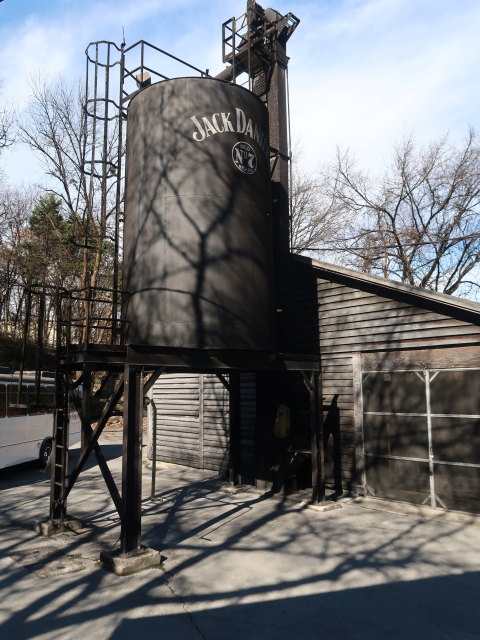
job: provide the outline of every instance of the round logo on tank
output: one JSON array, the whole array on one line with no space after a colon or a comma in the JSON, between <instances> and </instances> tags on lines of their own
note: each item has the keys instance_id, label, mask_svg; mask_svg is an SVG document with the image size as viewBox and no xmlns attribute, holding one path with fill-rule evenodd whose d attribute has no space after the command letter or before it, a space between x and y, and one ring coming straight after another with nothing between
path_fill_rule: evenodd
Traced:
<instances>
[{"instance_id":1,"label":"round logo on tank","mask_svg":"<svg viewBox=\"0 0 480 640\"><path fill-rule=\"evenodd\" d=\"M237 142L232 149L232 156L233 162L237 169L246 174L254 174L257 168L257 158L254 150L247 142Z\"/></svg>"}]
</instances>

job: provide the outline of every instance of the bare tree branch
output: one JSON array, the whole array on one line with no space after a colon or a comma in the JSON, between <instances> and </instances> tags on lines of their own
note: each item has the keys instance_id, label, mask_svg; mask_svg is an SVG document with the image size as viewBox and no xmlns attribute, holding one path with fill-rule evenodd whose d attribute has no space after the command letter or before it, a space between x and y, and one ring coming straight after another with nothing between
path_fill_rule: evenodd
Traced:
<instances>
[{"instance_id":1,"label":"bare tree branch","mask_svg":"<svg viewBox=\"0 0 480 640\"><path fill-rule=\"evenodd\" d=\"M466 279L470 274L475 272L480 261L480 148L478 134L472 128L463 142L456 146L450 145L447 136L423 149L418 146L412 138L408 138L396 147L391 165L380 180L374 182L357 170L350 154L338 152L336 164L323 174L323 184L337 214L352 222L345 227L343 237L336 241L336 251L349 254L352 266L411 284L448 293L471 294L473 288L479 286L474 278Z\"/></svg>"},{"instance_id":2,"label":"bare tree branch","mask_svg":"<svg viewBox=\"0 0 480 640\"><path fill-rule=\"evenodd\" d=\"M85 160L91 157L94 145L91 124L85 116L83 108L85 101L82 87L68 87L62 80L54 85L49 85L38 79L32 82L32 97L26 116L19 125L20 137L40 159L47 175L51 178L48 190L60 198L69 217L74 220L77 228L83 234L84 264L81 287L100 285L99 279L109 271L101 267L108 256L105 252L105 243L109 230L109 220L115 208L113 202L115 194L111 194L112 203L102 207L100 203L101 195L98 180L95 176L87 177L84 165ZM107 157L103 158L97 151L97 155L107 162L111 159L118 138L113 134L107 145ZM107 186L107 199L111 188Z\"/></svg>"}]
</instances>

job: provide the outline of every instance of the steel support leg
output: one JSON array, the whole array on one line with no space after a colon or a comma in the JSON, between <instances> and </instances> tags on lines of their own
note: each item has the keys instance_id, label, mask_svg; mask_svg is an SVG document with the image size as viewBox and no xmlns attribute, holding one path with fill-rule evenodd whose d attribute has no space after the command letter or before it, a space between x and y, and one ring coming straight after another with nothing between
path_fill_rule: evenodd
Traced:
<instances>
[{"instance_id":1,"label":"steel support leg","mask_svg":"<svg viewBox=\"0 0 480 640\"><path fill-rule=\"evenodd\" d=\"M69 425L68 378L63 368L57 368L55 393L56 407L54 415L54 424L51 463L50 513L49 517L51 521L59 521L63 523L66 517L66 479L68 464L68 437Z\"/></svg>"},{"instance_id":2,"label":"steel support leg","mask_svg":"<svg viewBox=\"0 0 480 640\"><path fill-rule=\"evenodd\" d=\"M121 523L120 550L112 552L101 552L100 559L104 567L119 575L127 575L144 569L161 566L161 556L158 551L141 546L141 475L142 469L141 458L143 407L144 388L143 383L143 368L127 365L124 368L124 408L123 412L124 420L122 474Z\"/></svg>"},{"instance_id":3,"label":"steel support leg","mask_svg":"<svg viewBox=\"0 0 480 640\"><path fill-rule=\"evenodd\" d=\"M126 365L124 371L124 406L123 415L124 421L123 442L122 479L122 507L121 530L121 554L140 550L141 546L141 450L143 407L143 373L142 368Z\"/></svg>"}]
</instances>

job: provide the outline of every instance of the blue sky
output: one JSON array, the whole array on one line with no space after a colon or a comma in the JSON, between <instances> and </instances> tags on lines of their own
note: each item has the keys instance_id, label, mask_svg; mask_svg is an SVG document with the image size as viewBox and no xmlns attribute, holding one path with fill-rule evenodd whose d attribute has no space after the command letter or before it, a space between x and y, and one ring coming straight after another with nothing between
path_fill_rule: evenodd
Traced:
<instances>
[{"instance_id":1,"label":"blue sky","mask_svg":"<svg viewBox=\"0 0 480 640\"><path fill-rule=\"evenodd\" d=\"M301 162L312 172L334 157L336 146L350 149L364 168L379 171L391 154L392 145L404 135L413 133L422 143L449 133L453 140L463 137L470 124L480 129L480 39L477 34L480 23L480 2L476 0L278 0L272 6L283 14L291 10L302 22L289 43L292 135L302 148ZM96 0L4 0L0 5L0 61L1 101L22 111L29 99L29 78L38 74L53 79L61 75L71 82L83 75L85 66L84 49L90 41L104 39L121 43L123 26L128 45L142 38L211 72L221 71L221 23L244 12L247 2L234 0ZM18 148L2 156L2 166L8 180L14 183L38 181L40 174L27 151Z\"/></svg>"}]
</instances>

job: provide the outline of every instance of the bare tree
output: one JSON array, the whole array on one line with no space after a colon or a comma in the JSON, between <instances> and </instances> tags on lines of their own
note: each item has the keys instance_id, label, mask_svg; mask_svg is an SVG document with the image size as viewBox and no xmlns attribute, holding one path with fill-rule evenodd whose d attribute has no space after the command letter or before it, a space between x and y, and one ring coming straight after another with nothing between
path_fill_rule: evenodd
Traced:
<instances>
[{"instance_id":1,"label":"bare tree","mask_svg":"<svg viewBox=\"0 0 480 640\"><path fill-rule=\"evenodd\" d=\"M468 294L480 286L474 275L480 261L480 147L477 133L472 128L461 145L452 146L446 137L422 149L411 138L403 141L395 150L392 164L381 180L374 181L357 169L349 153L338 153L336 167L326 176L326 192L350 224L336 250L348 255L357 268L414 285L451 294Z\"/></svg>"},{"instance_id":2,"label":"bare tree","mask_svg":"<svg viewBox=\"0 0 480 640\"><path fill-rule=\"evenodd\" d=\"M23 283L21 271L21 260L18 249L23 240L27 223L32 210L35 194L32 190L24 190L3 188L0 195L0 332L8 334L15 334L18 324L21 299L19 292Z\"/></svg>"},{"instance_id":3,"label":"bare tree","mask_svg":"<svg viewBox=\"0 0 480 640\"><path fill-rule=\"evenodd\" d=\"M5 107L1 107L0 110L0 152L7 147L13 144L14 141L13 130L14 119L13 112Z\"/></svg>"},{"instance_id":4,"label":"bare tree","mask_svg":"<svg viewBox=\"0 0 480 640\"><path fill-rule=\"evenodd\" d=\"M20 137L40 159L49 179L48 190L61 200L63 209L76 227L75 234L83 251L83 270L80 287L97 286L109 271L104 262L110 258L106 247L108 243L109 221L114 211L114 194L107 193L103 199L95 176L88 175L84 170L85 161L92 155L92 135L91 124L85 116L83 108L85 101L82 89L67 87L63 80L52 86L38 80L32 84L32 97L26 116L19 125ZM117 138L113 135L107 145L107 162L114 152Z\"/></svg>"},{"instance_id":5,"label":"bare tree","mask_svg":"<svg viewBox=\"0 0 480 640\"><path fill-rule=\"evenodd\" d=\"M14 131L15 118L13 110L8 108L0 103L0 156L5 149L13 144L15 140ZM0 167L0 178L3 178L3 173Z\"/></svg>"},{"instance_id":6,"label":"bare tree","mask_svg":"<svg viewBox=\"0 0 480 640\"><path fill-rule=\"evenodd\" d=\"M324 188L322 179L314 177L299 166L298 162L293 160L291 170L291 183L290 198L291 220L290 228L291 244L292 253L316 253L319 247L325 247L325 241L332 243L338 235L340 226L339 221L342 214L335 199L330 198Z\"/></svg>"},{"instance_id":7,"label":"bare tree","mask_svg":"<svg viewBox=\"0 0 480 640\"><path fill-rule=\"evenodd\" d=\"M10 111L3 107L0 111L0 152L7 147L13 144L14 138L12 134L13 126L13 115Z\"/></svg>"}]
</instances>

